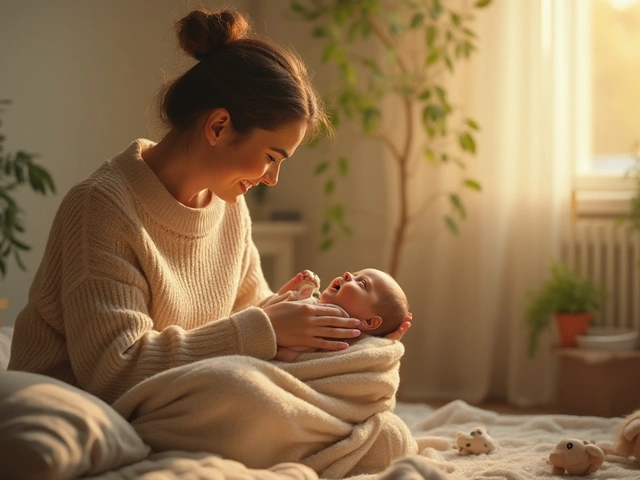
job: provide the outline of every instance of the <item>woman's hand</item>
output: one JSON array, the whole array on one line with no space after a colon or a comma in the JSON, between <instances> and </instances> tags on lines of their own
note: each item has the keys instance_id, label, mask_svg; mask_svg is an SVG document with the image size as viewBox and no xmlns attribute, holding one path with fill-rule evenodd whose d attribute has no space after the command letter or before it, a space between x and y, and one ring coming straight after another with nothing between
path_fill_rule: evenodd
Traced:
<instances>
[{"instance_id":1,"label":"woman's hand","mask_svg":"<svg viewBox=\"0 0 640 480\"><path fill-rule=\"evenodd\" d=\"M302 353L314 352L318 350L318 349L306 347L278 347L276 355L273 359L288 362L292 362L296 360L298 356Z\"/></svg>"},{"instance_id":2,"label":"woman's hand","mask_svg":"<svg viewBox=\"0 0 640 480\"><path fill-rule=\"evenodd\" d=\"M408 313L403 323L393 332L385 336L385 338L393 340L399 340L403 337L407 330L411 327L412 315L411 313Z\"/></svg>"},{"instance_id":3,"label":"woman's hand","mask_svg":"<svg viewBox=\"0 0 640 480\"><path fill-rule=\"evenodd\" d=\"M353 318L345 318L344 313L340 308L329 305L317 305L300 302L282 302L265 307L264 311L269 317L275 332L278 347L294 347L299 346L330 350L337 350L346 349L349 345L340 339L350 339L360 336L360 332L356 327L360 324L360 320Z\"/></svg>"}]
</instances>

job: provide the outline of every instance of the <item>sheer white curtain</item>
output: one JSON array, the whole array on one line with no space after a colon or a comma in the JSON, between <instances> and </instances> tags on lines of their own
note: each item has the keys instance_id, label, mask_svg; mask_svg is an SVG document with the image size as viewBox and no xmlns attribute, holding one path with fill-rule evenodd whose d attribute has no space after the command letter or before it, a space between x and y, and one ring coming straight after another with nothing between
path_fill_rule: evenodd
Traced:
<instances>
[{"instance_id":1,"label":"sheer white curtain","mask_svg":"<svg viewBox=\"0 0 640 480\"><path fill-rule=\"evenodd\" d=\"M555 363L552 347L555 338L553 329L542 337L535 360L528 359L523 318L526 294L547 277L550 259L559 257L562 233L569 223L572 164L580 150L574 105L582 91L575 90L575 57L571 55L575 41L576 1L531 0L525 1L494 0L491 6L477 15L476 22L480 50L471 64L459 71L454 86L459 102L481 125L478 156L470 161L469 174L483 183L483 193L466 195L469 218L462 225L462 233L457 239L446 233L430 236L425 226L418 240L410 243L402 265L401 284L406 285L415 319L411 332L404 338L407 351L402 368L401 397L407 399L462 399L475 403L490 397L505 397L512 403L525 406L553 402L556 390ZM440 188L453 180L441 174L424 189ZM433 211L430 229L435 229L441 212ZM415 198L416 205L424 199Z\"/></svg>"}]
</instances>

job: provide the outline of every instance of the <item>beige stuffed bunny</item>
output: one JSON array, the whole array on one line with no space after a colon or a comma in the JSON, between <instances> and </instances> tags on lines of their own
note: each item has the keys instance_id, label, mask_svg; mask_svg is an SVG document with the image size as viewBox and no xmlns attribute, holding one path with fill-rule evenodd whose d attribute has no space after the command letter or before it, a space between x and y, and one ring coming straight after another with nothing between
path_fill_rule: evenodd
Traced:
<instances>
[{"instance_id":1,"label":"beige stuffed bunny","mask_svg":"<svg viewBox=\"0 0 640 480\"><path fill-rule=\"evenodd\" d=\"M549 463L553 466L552 473L556 475L564 474L565 470L570 475L585 475L594 472L599 469L603 462L605 454L601 448L590 442L572 438L560 440L549 456Z\"/></svg>"},{"instance_id":2,"label":"beige stuffed bunny","mask_svg":"<svg viewBox=\"0 0 640 480\"><path fill-rule=\"evenodd\" d=\"M487 454L496 449L497 446L495 441L489 436L487 431L481 427L477 427L468 434L462 432L458 432L456 442L460 455L466 455L473 454L478 455L485 452Z\"/></svg>"}]
</instances>

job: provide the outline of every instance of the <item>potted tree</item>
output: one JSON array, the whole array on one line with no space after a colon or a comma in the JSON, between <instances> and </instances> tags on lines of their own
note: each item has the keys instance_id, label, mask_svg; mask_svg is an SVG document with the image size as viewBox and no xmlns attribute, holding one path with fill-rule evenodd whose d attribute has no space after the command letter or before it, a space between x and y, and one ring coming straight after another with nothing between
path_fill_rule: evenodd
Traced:
<instances>
[{"instance_id":1,"label":"potted tree","mask_svg":"<svg viewBox=\"0 0 640 480\"><path fill-rule=\"evenodd\" d=\"M554 260L551 265L551 275L538 290L530 291L525 314L525 320L528 330L528 352L530 357L534 357L536 352L539 334L551 325L552 318L555 318L560 338L560 345L564 347L573 347L577 345L576 336L586 333L595 313L601 304L603 293L590 279L585 278L565 264Z\"/></svg>"},{"instance_id":2,"label":"potted tree","mask_svg":"<svg viewBox=\"0 0 640 480\"><path fill-rule=\"evenodd\" d=\"M5 136L0 133L0 277L4 278L7 273L9 259L12 258L20 269L25 270L26 268L20 256L22 252L28 251L31 247L21 238L25 231L23 220L23 213L15 196L15 192L25 186L40 194L55 193L55 185L51 176L47 170L33 161L38 155L21 150L10 152L5 150ZM3 297L0 301L0 308L6 308L8 302ZM10 100L0 100L0 107L10 104ZM0 112L4 111L0 108Z\"/></svg>"},{"instance_id":3,"label":"potted tree","mask_svg":"<svg viewBox=\"0 0 640 480\"><path fill-rule=\"evenodd\" d=\"M425 202L412 202L412 189L410 180L413 176L430 174L432 166L441 166L458 170L460 183L449 192L436 192L427 203L443 200L448 210L444 217L444 224L449 231L457 234L460 222L466 218L464 194L470 191L481 191L481 185L466 173L467 161L476 154L476 136L480 125L449 97L447 85L457 66L471 57L477 49L478 40L474 28L475 11L490 4L492 0L477 0L463 4L438 0L367 1L291 0L291 6L297 17L309 23L313 37L322 43L323 62L333 65L338 76L338 85L329 97L331 117L336 128L350 122L365 136L377 141L388 152L398 174L398 197L388 271L393 276L397 276L401 259L411 227L424 220ZM325 177L324 190L327 198L321 230L322 236L321 250L329 250L341 233L352 234L346 216L346 205L333 196L337 183L347 175L350 168L350 160L347 154L320 161L314 173ZM383 117L391 108L402 118L400 134L389 133L389 124Z\"/></svg>"}]
</instances>

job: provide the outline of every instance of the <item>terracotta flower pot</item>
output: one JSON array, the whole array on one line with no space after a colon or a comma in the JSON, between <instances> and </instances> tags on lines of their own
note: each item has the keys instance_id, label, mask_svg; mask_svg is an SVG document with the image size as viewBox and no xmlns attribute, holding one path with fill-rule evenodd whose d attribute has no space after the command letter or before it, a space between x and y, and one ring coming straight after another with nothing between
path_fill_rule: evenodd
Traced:
<instances>
[{"instance_id":1,"label":"terracotta flower pot","mask_svg":"<svg viewBox=\"0 0 640 480\"><path fill-rule=\"evenodd\" d=\"M590 313L558 313L554 314L560 338L560 345L563 347L577 347L577 342L576 337L586 333L593 315L594 314Z\"/></svg>"}]
</instances>

